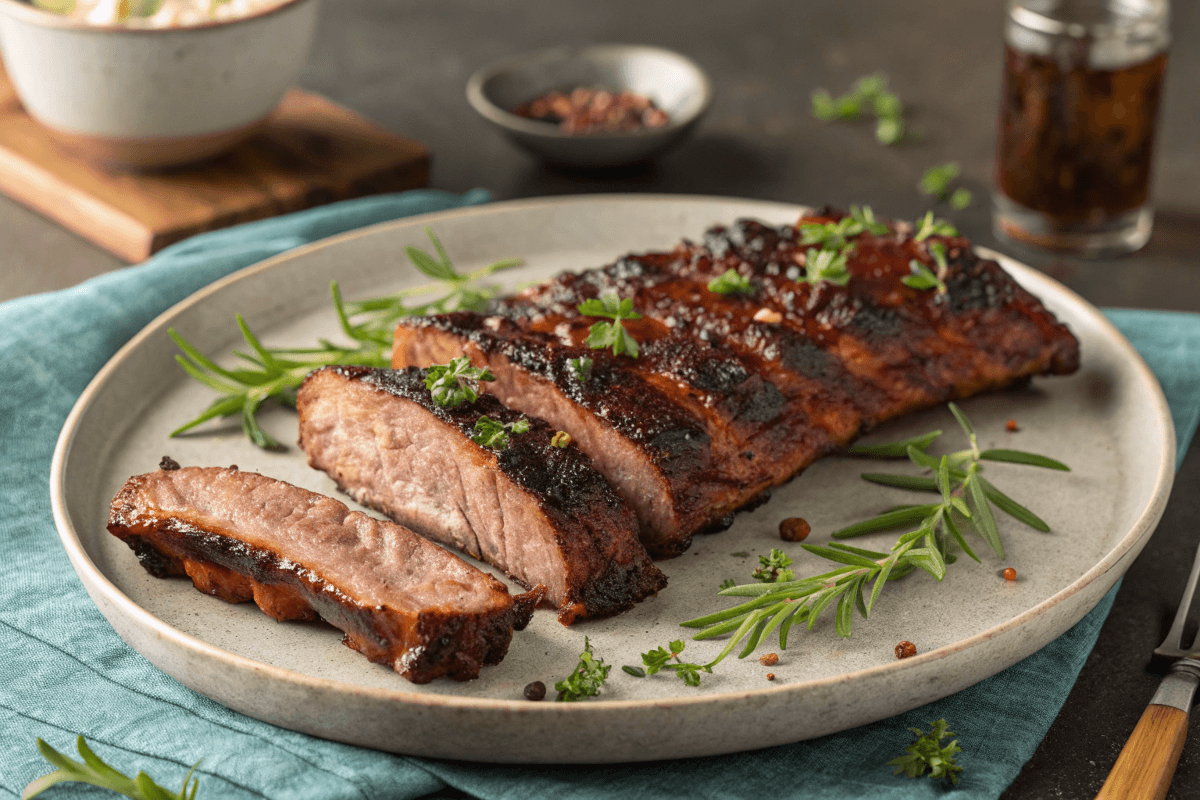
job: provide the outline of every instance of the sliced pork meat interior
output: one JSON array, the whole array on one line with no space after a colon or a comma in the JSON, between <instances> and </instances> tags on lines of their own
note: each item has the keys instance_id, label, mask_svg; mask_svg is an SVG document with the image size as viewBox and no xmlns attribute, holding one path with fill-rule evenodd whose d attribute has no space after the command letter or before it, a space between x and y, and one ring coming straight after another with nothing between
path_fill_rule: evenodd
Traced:
<instances>
[{"instance_id":1,"label":"sliced pork meat interior","mask_svg":"<svg viewBox=\"0 0 1200 800\"><path fill-rule=\"evenodd\" d=\"M492 316L463 312L403 320L396 332L393 367L428 366L463 354L498 377L482 387L513 409L536 415L570 434L638 514L643 542L655 556L681 553L696 532L728 526L733 511L752 506L813 461L885 421L907 412L1020 382L1034 375L1071 373L1079 366L1078 342L1060 322L993 261L979 258L965 239L946 235L915 240L910 226L891 224L885 233L854 235L846 285L805 279L808 246L797 226L772 226L747 220L710 230L700 243L685 242L668 252L624 256L608 266L563 275L498 303ZM641 346L637 359L585 346L590 327L600 320L577 311L583 301L611 294L630 301L643 318L622 323ZM942 247L947 263L942 275L945 291L904 285L913 259L937 271L930 245ZM715 293L707 285L731 268L750 283L750 292ZM801 223L836 223L844 215L826 208ZM574 366L579 358L592 358L591 376L585 379Z\"/></svg>"},{"instance_id":2,"label":"sliced pork meat interior","mask_svg":"<svg viewBox=\"0 0 1200 800\"><path fill-rule=\"evenodd\" d=\"M354 512L338 501L262 475L230 468L179 468L164 458L165 469L130 478L112 501L108 530L131 546L145 569L157 577L188 575L197 589L232 603L254 600L263 612L278 620L321 618L345 632L344 643L378 663L386 664L416 684L442 676L464 681L478 676L481 666L498 664L506 653L514 631L526 627L543 588L513 597L500 581L399 525Z\"/></svg>"},{"instance_id":3,"label":"sliced pork meat interior","mask_svg":"<svg viewBox=\"0 0 1200 800\"><path fill-rule=\"evenodd\" d=\"M424 383L424 369L383 370L360 367L328 367L310 374L298 392L301 443L310 465L325 472L351 497L438 542L458 548L498 568L525 586L544 585L562 623L619 613L664 587L667 581L639 542L637 516L572 442L561 448L553 443L557 429L538 418L511 411L490 395L452 409L436 405ZM502 446L489 447L472 440L482 417L502 426L529 425L525 433L509 432Z\"/></svg>"}]
</instances>

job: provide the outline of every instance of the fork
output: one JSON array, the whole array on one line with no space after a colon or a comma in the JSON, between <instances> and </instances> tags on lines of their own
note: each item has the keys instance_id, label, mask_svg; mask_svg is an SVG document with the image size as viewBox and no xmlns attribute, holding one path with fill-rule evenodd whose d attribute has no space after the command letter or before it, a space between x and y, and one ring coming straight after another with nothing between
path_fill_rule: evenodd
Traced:
<instances>
[{"instance_id":1,"label":"fork","mask_svg":"<svg viewBox=\"0 0 1200 800\"><path fill-rule=\"evenodd\" d=\"M1182 640L1185 625L1200 575L1200 550L1199 548L1175 619L1163 643L1154 651L1155 655L1176 658L1121 752L1095 800L1162 800L1166 795L1186 738L1189 710L1200 679L1200 635L1192 642L1190 650L1184 650Z\"/></svg>"}]
</instances>

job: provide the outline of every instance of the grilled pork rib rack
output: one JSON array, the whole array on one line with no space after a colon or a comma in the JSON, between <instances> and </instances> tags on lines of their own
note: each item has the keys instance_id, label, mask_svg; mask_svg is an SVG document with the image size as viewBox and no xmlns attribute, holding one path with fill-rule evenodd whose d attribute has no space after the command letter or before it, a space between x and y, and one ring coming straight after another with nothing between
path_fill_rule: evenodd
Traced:
<instances>
[{"instance_id":1,"label":"grilled pork rib rack","mask_svg":"<svg viewBox=\"0 0 1200 800\"><path fill-rule=\"evenodd\" d=\"M964 238L935 236L916 242L908 226L891 224L886 234L854 236L847 286L805 280L806 249L797 226L774 227L744 220L708 231L701 243L684 242L670 252L624 256L608 266L563 275L499 303L493 315L460 312L405 320L396 330L393 367L426 366L466 354L476 366L488 366L498 380L480 385L507 406L567 432L638 515L641 539L653 556L683 553L696 532L728 527L735 511L755 505L809 464L879 424L904 413L1006 386L1039 374L1068 374L1079 367L1078 343L1069 330L993 261L978 258ZM579 303L611 293L630 299L643 318L623 323L642 348L637 359L584 345L594 318L579 314ZM914 259L938 271L928 247L933 241L945 246L944 291L913 289L902 282ZM751 280L752 293L716 294L707 283L730 269ZM595 360L590 380L580 380L570 363L581 357ZM801 223L834 223L844 215L824 209Z\"/></svg>"},{"instance_id":2,"label":"grilled pork rib rack","mask_svg":"<svg viewBox=\"0 0 1200 800\"><path fill-rule=\"evenodd\" d=\"M297 394L301 444L312 467L325 471L350 497L437 542L455 547L500 569L525 586L544 585L562 623L615 614L664 588L666 580L639 543L637 517L575 446L553 446L554 429L538 418L525 418L486 395L455 409L435 404L418 368L400 371L352 367L326 367L310 374ZM530 429L509 435L507 445L497 451L471 440L476 423L484 416L503 426L525 419Z\"/></svg>"},{"instance_id":3,"label":"grilled pork rib rack","mask_svg":"<svg viewBox=\"0 0 1200 800\"><path fill-rule=\"evenodd\" d=\"M199 590L230 602L254 600L263 612L278 620L321 618L345 632L344 643L376 662L387 664L414 683L425 683L444 675L460 681L477 677L481 666L500 663L507 651L514 630L524 629L543 594L543 586L514 598L501 582L401 526L351 511L342 503L271 478L235 469L179 467L131 477L113 499L108 529L133 549L144 567L154 576L188 575Z\"/></svg>"}]
</instances>

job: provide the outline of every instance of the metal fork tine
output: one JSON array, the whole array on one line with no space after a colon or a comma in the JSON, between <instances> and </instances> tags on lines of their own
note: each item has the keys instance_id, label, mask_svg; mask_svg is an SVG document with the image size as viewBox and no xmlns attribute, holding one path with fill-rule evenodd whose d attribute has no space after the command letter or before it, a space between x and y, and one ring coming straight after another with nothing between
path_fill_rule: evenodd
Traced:
<instances>
[{"instance_id":1,"label":"metal fork tine","mask_svg":"<svg viewBox=\"0 0 1200 800\"><path fill-rule=\"evenodd\" d=\"M1176 615L1172 625L1164 641L1155 652L1161 655L1173 655L1180 656L1185 655L1183 648L1182 639L1185 626L1189 613L1198 581L1200 581L1200 548L1198 548L1195 560ZM1192 642L1194 650L1196 642Z\"/></svg>"}]
</instances>

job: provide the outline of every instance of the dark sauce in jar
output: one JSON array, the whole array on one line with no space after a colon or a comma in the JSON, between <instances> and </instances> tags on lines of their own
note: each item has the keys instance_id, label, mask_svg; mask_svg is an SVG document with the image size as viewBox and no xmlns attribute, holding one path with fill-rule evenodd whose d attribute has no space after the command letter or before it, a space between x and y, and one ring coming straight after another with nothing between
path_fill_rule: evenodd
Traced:
<instances>
[{"instance_id":1,"label":"dark sauce in jar","mask_svg":"<svg viewBox=\"0 0 1200 800\"><path fill-rule=\"evenodd\" d=\"M1101 69L1088 65L1087 40L1082 39L1076 59L1025 53L1007 44L998 141L997 185L1008 198L1061 224L1100 221L1143 206L1148 202L1152 148L1167 54L1115 69Z\"/></svg>"}]
</instances>

